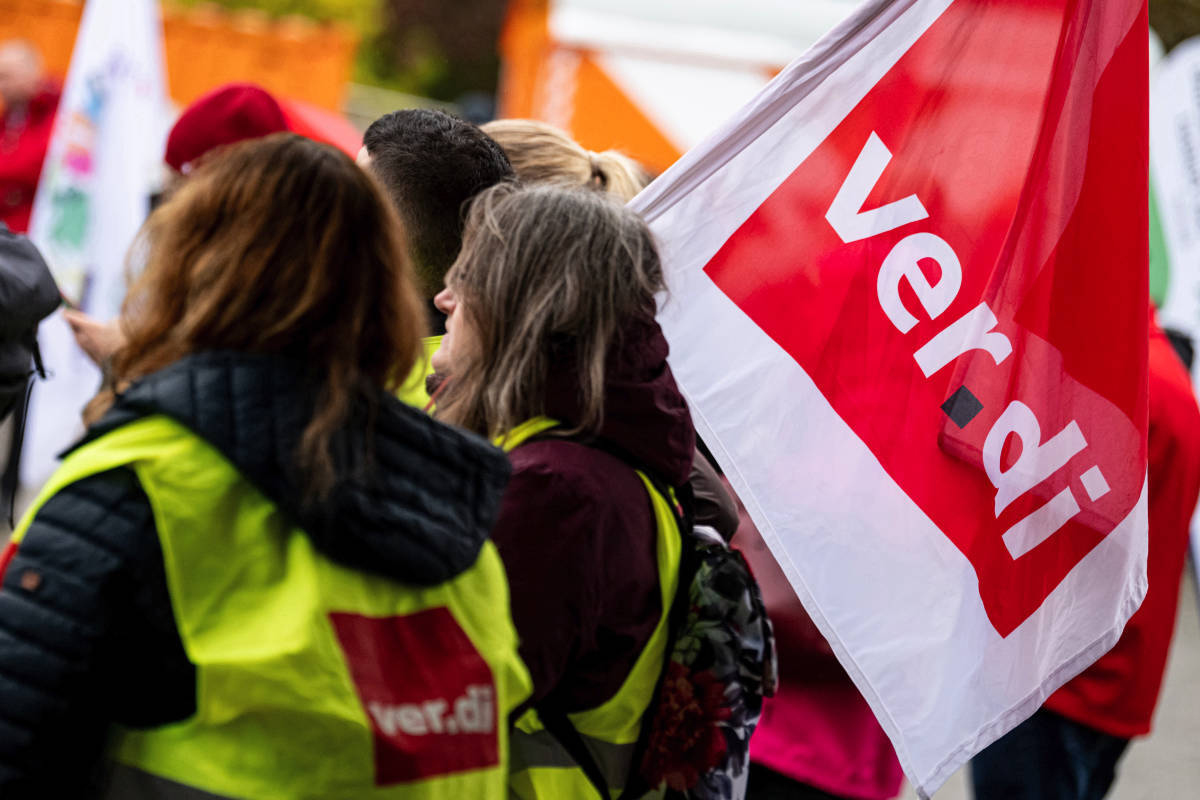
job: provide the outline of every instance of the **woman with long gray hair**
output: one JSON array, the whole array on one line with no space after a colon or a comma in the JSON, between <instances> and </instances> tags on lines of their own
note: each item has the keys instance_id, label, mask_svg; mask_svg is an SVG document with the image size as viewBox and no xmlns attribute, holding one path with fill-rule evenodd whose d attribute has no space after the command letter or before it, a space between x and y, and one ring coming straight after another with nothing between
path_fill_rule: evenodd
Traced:
<instances>
[{"instance_id":1,"label":"woman with long gray hair","mask_svg":"<svg viewBox=\"0 0 1200 800\"><path fill-rule=\"evenodd\" d=\"M667 365L667 343L654 319L656 294L663 288L662 272L651 234L639 217L604 194L547 186L499 186L477 197L468 214L463 248L435 302L447 316L447 334L433 364L451 376L438 398L438 417L491 437L509 451L514 470L493 535L509 577L514 621L534 684L533 712L522 716L514 733L511 790L519 797L586 797L595 794L559 734L564 724L579 734L604 772L600 777L614 790L624 787L640 726L663 668L667 635L666 616L678 582L679 534L672 511L673 488L686 483L695 448L690 414Z\"/></svg>"}]
</instances>

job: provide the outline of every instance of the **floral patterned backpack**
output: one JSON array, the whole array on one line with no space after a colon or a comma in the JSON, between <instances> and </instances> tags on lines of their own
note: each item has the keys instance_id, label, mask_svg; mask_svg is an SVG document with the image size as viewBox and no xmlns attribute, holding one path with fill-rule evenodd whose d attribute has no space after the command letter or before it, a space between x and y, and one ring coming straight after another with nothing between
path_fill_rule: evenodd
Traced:
<instances>
[{"instance_id":1,"label":"floral patterned backpack","mask_svg":"<svg viewBox=\"0 0 1200 800\"><path fill-rule=\"evenodd\" d=\"M665 786L666 796L710 800L724 800L745 797L749 763L749 741L761 715L763 698L774 693L777 677L776 655L772 630L758 586L742 554L730 547L713 528L691 525L681 512L677 514L684 543L680 575L680 587L671 615L671 644L664 672L643 738L640 771L622 796L629 799Z\"/></svg>"},{"instance_id":2,"label":"floral patterned backpack","mask_svg":"<svg viewBox=\"0 0 1200 800\"><path fill-rule=\"evenodd\" d=\"M670 615L670 639L666 663L650 711L646 714L634 764L638 765L621 795L622 800L632 800L648 795L695 800L739 800L745 796L749 765L749 741L761 715L763 698L774 693L778 673L773 635L758 586L742 554L731 548L712 527L694 526L674 492L649 476L659 494L667 498L675 513L683 541L679 588ZM574 757L603 798L607 796L598 766L565 715L538 710L544 723Z\"/></svg>"}]
</instances>

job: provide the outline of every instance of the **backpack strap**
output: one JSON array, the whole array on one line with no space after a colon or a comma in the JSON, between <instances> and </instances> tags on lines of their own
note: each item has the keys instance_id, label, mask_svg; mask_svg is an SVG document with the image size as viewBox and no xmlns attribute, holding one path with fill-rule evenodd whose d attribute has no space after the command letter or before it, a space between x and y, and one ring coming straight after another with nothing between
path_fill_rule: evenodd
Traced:
<instances>
[{"instance_id":1,"label":"backpack strap","mask_svg":"<svg viewBox=\"0 0 1200 800\"><path fill-rule=\"evenodd\" d=\"M690 588L699 563L695 548L690 545L693 530L692 491L690 483L681 488L687 502L681 502L675 490L664 483L654 474L642 471L647 479L666 500L674 515L682 543L678 585L675 596L667 617L668 637L666 656L669 660L683 626L687 620L690 607ZM632 768L621 796L621 800L635 800L646 795L657 787L649 785L643 773L643 766L654 719L654 710L659 707L666 673L665 669L660 675L652 695L648 713L644 715L632 760ZM683 796L669 789L664 797L669 798Z\"/></svg>"},{"instance_id":2,"label":"backpack strap","mask_svg":"<svg viewBox=\"0 0 1200 800\"><path fill-rule=\"evenodd\" d=\"M545 729L552 734L579 766L602 800L608 800L611 796L610 788L605 780L599 767L579 732L571 722L565 712L544 701L535 707L537 714Z\"/></svg>"},{"instance_id":3,"label":"backpack strap","mask_svg":"<svg viewBox=\"0 0 1200 800\"><path fill-rule=\"evenodd\" d=\"M696 568L696 556L693 548L688 546L693 528L694 512L694 497L689 483L677 489L668 485L652 471L636 466L636 460L608 441L583 435L565 436L546 435L561 423L545 417L530 419L494 443L508 451L528 442L552 439L577 443L607 453L645 477L656 492L664 498L673 515L684 546L681 551L680 582L668 613L668 656L688 615L690 579ZM544 701L535 707L540 720L547 731L553 735L577 763L604 800L610 797L610 789L598 765L580 734L564 712ZM642 775L641 768L653 719L653 711L659 703L665 673L660 675L635 746L631 770L621 794L621 800L636 800L655 788L648 785Z\"/></svg>"},{"instance_id":4,"label":"backpack strap","mask_svg":"<svg viewBox=\"0 0 1200 800\"><path fill-rule=\"evenodd\" d=\"M545 700L534 707L539 719L547 732L554 736L581 769L602 800L607 800L611 795L608 785L597 763L579 733L564 711ZM508 453L525 443L551 438L545 435L553 429L559 427L560 423L548 417L534 417L493 441Z\"/></svg>"},{"instance_id":5,"label":"backpack strap","mask_svg":"<svg viewBox=\"0 0 1200 800\"><path fill-rule=\"evenodd\" d=\"M12 436L6 465L2 475L0 475L0 503L7 503L7 521L10 529L15 529L15 502L19 481L21 458L25 434L30 397L33 389L33 380L29 378L13 412Z\"/></svg>"}]
</instances>

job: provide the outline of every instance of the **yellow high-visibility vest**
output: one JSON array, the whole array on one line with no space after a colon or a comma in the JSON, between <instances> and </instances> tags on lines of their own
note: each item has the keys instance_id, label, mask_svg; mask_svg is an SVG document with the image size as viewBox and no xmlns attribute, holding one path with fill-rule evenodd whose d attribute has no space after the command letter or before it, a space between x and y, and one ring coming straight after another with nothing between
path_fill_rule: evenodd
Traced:
<instances>
[{"instance_id":1,"label":"yellow high-visibility vest","mask_svg":"<svg viewBox=\"0 0 1200 800\"><path fill-rule=\"evenodd\" d=\"M396 393L396 397L406 404L419 410L424 410L429 402L430 398L426 388L426 379L434 372L431 362L432 355L437 351L441 344L443 335L425 337L422 341L422 354L413 367L404 383Z\"/></svg>"},{"instance_id":2,"label":"yellow high-visibility vest","mask_svg":"<svg viewBox=\"0 0 1200 800\"><path fill-rule=\"evenodd\" d=\"M417 798L432 800L505 796L509 750L508 714L531 692L529 675L517 655L505 574L493 543L485 542L473 566L445 583L430 587L408 585L341 566L314 549L310 540L208 443L168 417L153 415L120 427L70 453L14 534L20 540L40 506L63 487L91 475L121 466L132 468L149 499L162 549L169 594L183 647L196 670L196 714L185 720L147 730L117 730L111 752L116 767L108 797L292 799L299 798Z\"/></svg>"},{"instance_id":3,"label":"yellow high-visibility vest","mask_svg":"<svg viewBox=\"0 0 1200 800\"><path fill-rule=\"evenodd\" d=\"M665 663L669 632L668 619L678 585L682 543L678 524L670 505L671 500L659 493L646 475L637 471L651 498L657 529L657 557L662 613L655 629L617 693L601 706L566 715L587 747L607 784L610 798L619 797L633 768L634 751L642 728L643 717L650 707ZM512 771L509 782L510 796L527 800L556 800L560 798L596 798L597 792L583 770L552 733L546 730L535 710L529 709L516 723L512 732ZM559 424L547 417L538 417L521 424L494 443L510 452L530 438Z\"/></svg>"}]
</instances>

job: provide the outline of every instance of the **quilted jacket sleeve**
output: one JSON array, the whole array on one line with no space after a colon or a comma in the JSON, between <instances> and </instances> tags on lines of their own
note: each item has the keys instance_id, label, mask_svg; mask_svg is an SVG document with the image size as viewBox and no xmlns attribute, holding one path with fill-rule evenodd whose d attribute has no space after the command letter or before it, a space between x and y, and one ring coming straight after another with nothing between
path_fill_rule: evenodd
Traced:
<instances>
[{"instance_id":1,"label":"quilted jacket sleeve","mask_svg":"<svg viewBox=\"0 0 1200 800\"><path fill-rule=\"evenodd\" d=\"M42 507L4 573L0 591L0 798L90 796L99 771L101 754L112 723L143 727L182 719L194 712L194 668L186 659L171 612L161 554L149 502L131 471L120 469L89 477L64 489Z\"/></svg>"}]
</instances>

